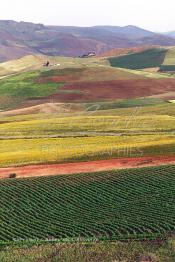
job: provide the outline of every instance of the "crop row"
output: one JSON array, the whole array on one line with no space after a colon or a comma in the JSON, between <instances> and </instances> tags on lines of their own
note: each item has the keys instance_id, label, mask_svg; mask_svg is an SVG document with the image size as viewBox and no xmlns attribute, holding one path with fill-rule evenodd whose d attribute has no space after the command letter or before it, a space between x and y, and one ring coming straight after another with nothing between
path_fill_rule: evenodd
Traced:
<instances>
[{"instance_id":1,"label":"crop row","mask_svg":"<svg viewBox=\"0 0 175 262\"><path fill-rule=\"evenodd\" d=\"M1 222L0 231L0 241L10 241L22 239L38 239L42 240L52 238L62 239L67 238L87 238L110 239L153 238L158 235L163 236L175 229L175 207L174 203L175 197L175 165L165 166L105 172L61 176L46 177L23 179L11 179L1 180L0 185L0 204L1 208L0 217Z\"/></svg>"}]
</instances>

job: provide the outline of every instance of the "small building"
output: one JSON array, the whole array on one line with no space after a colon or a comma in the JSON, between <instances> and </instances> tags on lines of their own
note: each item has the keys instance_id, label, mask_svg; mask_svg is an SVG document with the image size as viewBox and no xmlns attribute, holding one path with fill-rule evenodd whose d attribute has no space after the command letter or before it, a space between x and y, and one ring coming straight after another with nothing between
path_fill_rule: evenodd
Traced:
<instances>
[{"instance_id":1,"label":"small building","mask_svg":"<svg viewBox=\"0 0 175 262\"><path fill-rule=\"evenodd\" d=\"M86 54L84 54L81 56L79 57L82 58L87 58L91 57L96 56L96 53L94 52L90 52Z\"/></svg>"}]
</instances>

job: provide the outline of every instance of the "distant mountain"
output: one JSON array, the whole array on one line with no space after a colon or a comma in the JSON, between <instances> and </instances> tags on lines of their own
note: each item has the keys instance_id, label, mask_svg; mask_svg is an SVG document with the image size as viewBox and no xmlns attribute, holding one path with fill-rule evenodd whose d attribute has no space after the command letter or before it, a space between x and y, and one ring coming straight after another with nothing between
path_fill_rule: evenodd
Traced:
<instances>
[{"instance_id":1,"label":"distant mountain","mask_svg":"<svg viewBox=\"0 0 175 262\"><path fill-rule=\"evenodd\" d=\"M112 33L119 34L124 37L130 39L137 39L145 37L150 37L155 35L155 33L149 31L135 26L129 25L127 26L122 27L114 26L95 26L95 28L104 29L102 30L107 30L107 31Z\"/></svg>"},{"instance_id":2,"label":"distant mountain","mask_svg":"<svg viewBox=\"0 0 175 262\"><path fill-rule=\"evenodd\" d=\"M168 36L174 38L175 38L175 31L170 31L172 32L165 33L163 34Z\"/></svg>"},{"instance_id":3,"label":"distant mountain","mask_svg":"<svg viewBox=\"0 0 175 262\"><path fill-rule=\"evenodd\" d=\"M137 44L140 45L138 44L143 45L141 44L145 43L145 45L151 45L168 46L174 46L175 39L173 39L173 38L166 35L156 34L155 34L151 37L146 37L139 39L138 38Z\"/></svg>"},{"instance_id":4,"label":"distant mountain","mask_svg":"<svg viewBox=\"0 0 175 262\"><path fill-rule=\"evenodd\" d=\"M94 50L98 55L114 48L128 48L145 45L161 45L170 46L175 45L175 39L169 36L159 34L131 25L123 27L115 26L102 26L86 27L64 26L46 26L42 24L38 24L23 22L17 22L9 20L0 20L0 62L21 57L25 55L34 54L38 54L62 56L79 56Z\"/></svg>"}]
</instances>

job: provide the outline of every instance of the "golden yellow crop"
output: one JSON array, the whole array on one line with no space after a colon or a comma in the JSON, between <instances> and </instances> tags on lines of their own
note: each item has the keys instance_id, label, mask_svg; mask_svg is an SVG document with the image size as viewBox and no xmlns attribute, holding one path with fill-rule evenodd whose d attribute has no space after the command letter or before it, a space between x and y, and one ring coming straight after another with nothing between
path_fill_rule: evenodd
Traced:
<instances>
[{"instance_id":1,"label":"golden yellow crop","mask_svg":"<svg viewBox=\"0 0 175 262\"><path fill-rule=\"evenodd\" d=\"M85 116L61 118L57 118L41 119L18 122L6 123L0 125L0 137L9 138L14 137L25 138L29 137L31 138L35 137L50 136L57 136L61 134L65 135L67 133L76 135L77 132L80 136L81 131L82 133L87 135L89 131L90 132L101 132L99 133L108 132L127 133L127 134L136 132L141 133L150 132L148 133L173 131L175 124L175 116L159 115L146 115L140 116L135 114L128 116Z\"/></svg>"},{"instance_id":2,"label":"golden yellow crop","mask_svg":"<svg viewBox=\"0 0 175 262\"><path fill-rule=\"evenodd\" d=\"M139 135L137 136L103 136L89 137L57 138L35 139L26 139L4 140L0 140L0 166L6 166L21 165L37 163L55 163L71 161L84 160L102 159L122 156L126 157L139 156L145 155L147 151L147 147L149 149L148 154L154 154L155 149L164 146L171 146L173 151L175 144L175 136L157 135Z\"/></svg>"}]
</instances>

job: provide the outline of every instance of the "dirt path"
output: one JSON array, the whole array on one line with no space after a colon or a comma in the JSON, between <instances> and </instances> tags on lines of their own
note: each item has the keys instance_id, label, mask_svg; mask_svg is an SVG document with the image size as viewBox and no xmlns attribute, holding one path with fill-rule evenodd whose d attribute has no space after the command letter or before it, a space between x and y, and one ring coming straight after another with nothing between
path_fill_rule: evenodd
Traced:
<instances>
[{"instance_id":1,"label":"dirt path","mask_svg":"<svg viewBox=\"0 0 175 262\"><path fill-rule=\"evenodd\" d=\"M69 163L61 164L39 165L32 165L30 166L18 167L0 168L0 178L8 178L10 174L15 173L17 176L17 178L28 177L46 176L51 175L57 175L70 174L90 172L110 170L128 168L132 168L150 166L156 166L166 164L175 164L175 156L165 157L161 156L159 157L151 157L129 158L122 158L106 160L94 161L87 162Z\"/></svg>"}]
</instances>

